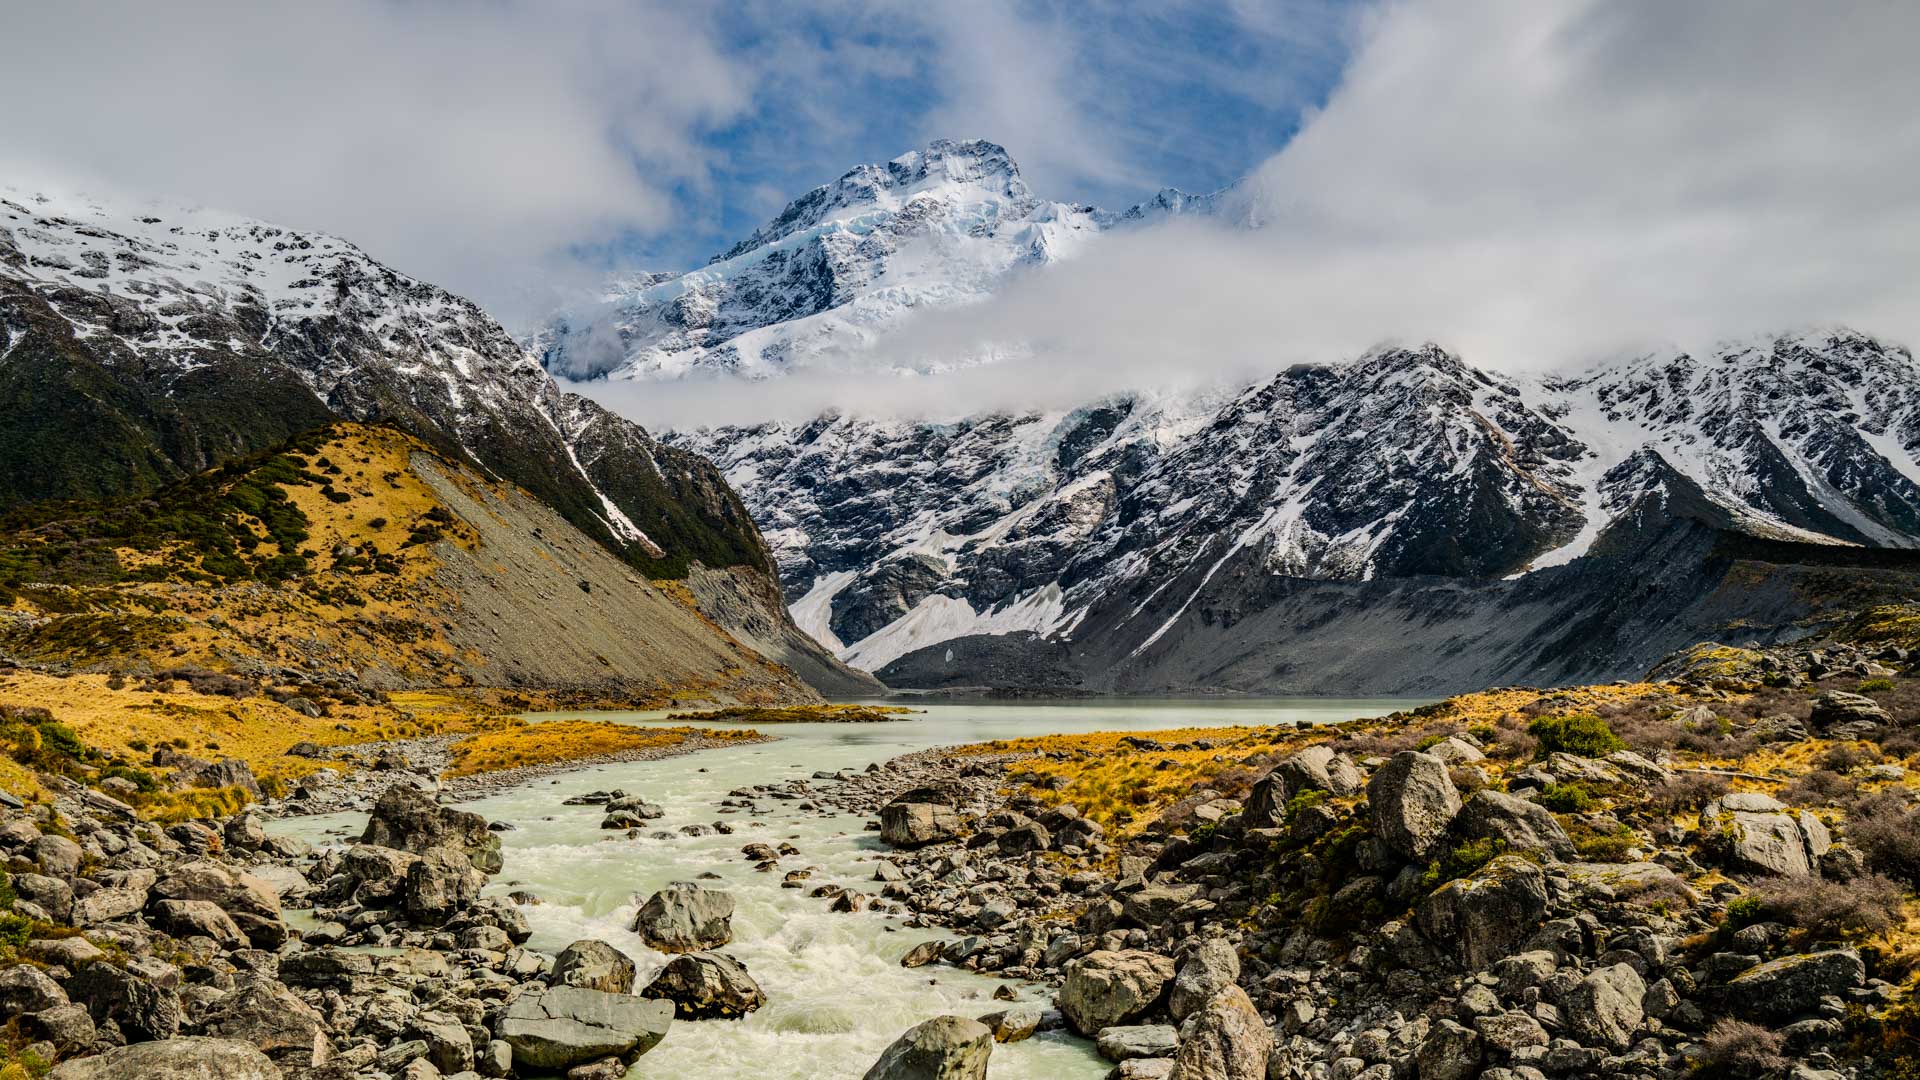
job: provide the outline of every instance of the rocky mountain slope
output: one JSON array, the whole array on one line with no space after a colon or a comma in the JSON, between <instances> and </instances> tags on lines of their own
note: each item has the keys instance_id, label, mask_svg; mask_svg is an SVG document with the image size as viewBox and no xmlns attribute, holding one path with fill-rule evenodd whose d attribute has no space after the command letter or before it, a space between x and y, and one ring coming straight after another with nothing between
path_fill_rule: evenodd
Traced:
<instances>
[{"instance_id":1,"label":"rocky mountain slope","mask_svg":"<svg viewBox=\"0 0 1920 1080\"><path fill-rule=\"evenodd\" d=\"M518 485L630 567L651 578L673 579L718 573L753 586L734 589L726 609L752 615L753 633L771 656L838 690L866 686L791 626L772 599L767 551L739 501L709 464L580 397L563 393L502 327L466 300L387 268L340 239L202 211L137 212L72 199L8 193L0 201L0 400L6 435L0 442L0 507L47 499L137 495L338 418L395 424L457 462Z\"/></svg>"},{"instance_id":2,"label":"rocky mountain slope","mask_svg":"<svg viewBox=\"0 0 1920 1080\"><path fill-rule=\"evenodd\" d=\"M681 584L651 582L518 486L487 478L393 428L338 424L304 434L287 446L168 486L149 498L38 505L14 511L0 540L0 660L57 675L104 672L132 679L180 677L214 686L330 686L377 692L449 687L541 692L580 702L668 702L681 697L769 702L813 697L792 671L771 662L706 619Z\"/></svg>"},{"instance_id":3,"label":"rocky mountain slope","mask_svg":"<svg viewBox=\"0 0 1920 1080\"><path fill-rule=\"evenodd\" d=\"M768 535L800 623L851 662L904 685L1017 685L1120 689L1441 691L1505 681L1612 677L1703 636L1786 634L1831 594L1910 588L1920 527L1920 372L1908 350L1836 329L1729 346L1709 356L1657 355L1573 377L1522 382L1479 370L1437 346L1383 349L1349 364L1293 368L1220 401L1123 395L1064 412L923 423L846 418L670 434L669 439L718 461ZM1749 588L1723 589L1737 565Z\"/></svg>"}]
</instances>

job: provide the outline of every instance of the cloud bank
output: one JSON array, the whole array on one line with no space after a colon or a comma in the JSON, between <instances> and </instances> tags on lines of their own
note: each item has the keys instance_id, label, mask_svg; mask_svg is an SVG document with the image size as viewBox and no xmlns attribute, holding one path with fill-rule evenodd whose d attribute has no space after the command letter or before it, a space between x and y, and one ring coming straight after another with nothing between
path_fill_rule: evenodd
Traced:
<instances>
[{"instance_id":1,"label":"cloud bank","mask_svg":"<svg viewBox=\"0 0 1920 1080\"><path fill-rule=\"evenodd\" d=\"M1250 230L1183 224L1113 236L1079 260L1034 275L985 304L921 316L837 369L744 389L657 386L607 390L618 404L655 423L791 416L817 406L932 417L1001 406L1074 404L1113 388L1241 377L1298 362L1345 359L1383 342L1435 340L1486 366L1515 371L1564 366L1658 345L1698 348L1724 338L1836 322L1909 343L1920 341L1920 100L1920 70L1907 55L1920 34L1920 6L1870 3L1818 5L1640 0L1403 0L1373 12L1338 88L1288 145L1251 174L1244 210L1260 227ZM960 378L860 378L859 369L949 366L1003 357Z\"/></svg>"}]
</instances>

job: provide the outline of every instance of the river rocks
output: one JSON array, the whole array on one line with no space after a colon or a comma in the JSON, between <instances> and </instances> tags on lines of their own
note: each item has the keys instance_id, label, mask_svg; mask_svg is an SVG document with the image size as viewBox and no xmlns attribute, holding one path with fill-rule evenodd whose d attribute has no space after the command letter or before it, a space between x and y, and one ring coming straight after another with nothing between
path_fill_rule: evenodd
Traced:
<instances>
[{"instance_id":1,"label":"river rocks","mask_svg":"<svg viewBox=\"0 0 1920 1080\"><path fill-rule=\"evenodd\" d=\"M632 1058L651 1050L665 1036L674 1013L670 1002L573 987L555 987L523 994L512 1003L500 1023L499 1036L512 1047L515 1068L559 1070L607 1057Z\"/></svg>"},{"instance_id":2,"label":"river rocks","mask_svg":"<svg viewBox=\"0 0 1920 1080\"><path fill-rule=\"evenodd\" d=\"M485 885L485 878L460 851L448 848L434 848L407 866L403 907L408 919L418 925L438 925L474 902Z\"/></svg>"},{"instance_id":3,"label":"river rocks","mask_svg":"<svg viewBox=\"0 0 1920 1080\"><path fill-rule=\"evenodd\" d=\"M1369 778L1366 791L1376 836L1401 855L1410 859L1423 859L1440 840L1463 805L1442 761L1434 756L1415 751L1405 751L1395 755Z\"/></svg>"},{"instance_id":4,"label":"river rocks","mask_svg":"<svg viewBox=\"0 0 1920 1080\"><path fill-rule=\"evenodd\" d=\"M1162 1024L1144 1025L1117 1025L1102 1029L1096 1037L1096 1050L1106 1059L1115 1063L1138 1058L1154 1058L1171 1056L1178 1044L1178 1032L1173 1026Z\"/></svg>"},{"instance_id":5,"label":"river rocks","mask_svg":"<svg viewBox=\"0 0 1920 1080\"><path fill-rule=\"evenodd\" d=\"M1727 986L1727 1000L1735 1012L1744 1017L1761 1022L1782 1023L1816 1011L1824 997L1842 995L1865 982L1865 969L1857 950L1841 949L1809 954L1787 956L1754 966L1732 979Z\"/></svg>"},{"instance_id":6,"label":"river rocks","mask_svg":"<svg viewBox=\"0 0 1920 1080\"><path fill-rule=\"evenodd\" d=\"M734 909L734 899L730 893L706 888L691 882L674 882L650 897L637 914L632 929L643 937L650 946L664 952L681 953L711 949L728 943L731 939L731 919Z\"/></svg>"},{"instance_id":7,"label":"river rocks","mask_svg":"<svg viewBox=\"0 0 1920 1080\"><path fill-rule=\"evenodd\" d=\"M1643 1003L1646 987L1638 972L1627 963L1618 963L1592 972L1571 987L1560 1000L1560 1013L1570 1031L1583 1043L1623 1050L1630 1044L1644 1017Z\"/></svg>"},{"instance_id":8,"label":"river rocks","mask_svg":"<svg viewBox=\"0 0 1920 1080\"><path fill-rule=\"evenodd\" d=\"M743 965L731 957L713 951L675 956L654 980L641 991L642 996L673 1001L677 1018L691 1020L716 1019L738 1019L766 1004L765 994Z\"/></svg>"},{"instance_id":9,"label":"river rocks","mask_svg":"<svg viewBox=\"0 0 1920 1080\"><path fill-rule=\"evenodd\" d=\"M1415 913L1416 922L1429 941L1450 952L1462 967L1473 972L1512 952L1531 935L1546 913L1549 896L1542 870L1518 855L1502 855L1471 876L1445 883L1419 904Z\"/></svg>"},{"instance_id":10,"label":"river rocks","mask_svg":"<svg viewBox=\"0 0 1920 1080\"><path fill-rule=\"evenodd\" d=\"M978 1021L952 1016L941 1016L921 1023L904 1034L890 1046L864 1075L863 1080L985 1080L988 1062L994 1043L992 1032Z\"/></svg>"},{"instance_id":11,"label":"river rocks","mask_svg":"<svg viewBox=\"0 0 1920 1080\"><path fill-rule=\"evenodd\" d=\"M1482 790L1467 798L1455 826L1465 837L1490 839L1504 843L1508 850L1542 852L1559 859L1572 859L1576 853L1574 844L1552 813L1535 803L1501 792Z\"/></svg>"},{"instance_id":12,"label":"river rocks","mask_svg":"<svg viewBox=\"0 0 1920 1080\"><path fill-rule=\"evenodd\" d=\"M1067 963L1057 1004L1072 1027L1083 1035L1094 1036L1103 1028L1125 1023L1143 1015L1155 1007L1176 973L1172 959L1142 950L1096 951Z\"/></svg>"},{"instance_id":13,"label":"river rocks","mask_svg":"<svg viewBox=\"0 0 1920 1080\"><path fill-rule=\"evenodd\" d=\"M1268 1062L1273 1049L1273 1037L1243 989L1232 985L1213 996L1201 1009L1191 1015L1179 1030L1179 1044L1169 1076L1176 1080L1265 1080Z\"/></svg>"},{"instance_id":14,"label":"river rocks","mask_svg":"<svg viewBox=\"0 0 1920 1080\"><path fill-rule=\"evenodd\" d=\"M896 800L881 808L881 840L896 847L911 848L952 839L957 836L960 825L959 817L951 806L928 802L907 802Z\"/></svg>"},{"instance_id":15,"label":"river rocks","mask_svg":"<svg viewBox=\"0 0 1920 1080\"><path fill-rule=\"evenodd\" d=\"M1236 982L1240 975L1241 965L1237 951L1231 944L1221 938L1211 938L1198 945L1180 965L1169 992L1169 1012L1177 1023L1200 1008L1219 991Z\"/></svg>"},{"instance_id":16,"label":"river rocks","mask_svg":"<svg viewBox=\"0 0 1920 1080\"><path fill-rule=\"evenodd\" d=\"M940 940L930 940L914 946L901 958L900 965L905 968L916 968L939 961L946 951L947 943Z\"/></svg>"},{"instance_id":17,"label":"river rocks","mask_svg":"<svg viewBox=\"0 0 1920 1080\"><path fill-rule=\"evenodd\" d=\"M560 952L556 958L552 974L552 985L583 988L618 994L630 993L634 986L636 969L632 960L608 943L592 939L583 939L572 943Z\"/></svg>"},{"instance_id":18,"label":"river rocks","mask_svg":"<svg viewBox=\"0 0 1920 1080\"><path fill-rule=\"evenodd\" d=\"M198 1037L185 1037L113 1048L100 1055L61 1062L50 1074L51 1080L251 1080L284 1080L281 1070L259 1050L248 1043L225 1039Z\"/></svg>"},{"instance_id":19,"label":"river rocks","mask_svg":"<svg viewBox=\"0 0 1920 1080\"><path fill-rule=\"evenodd\" d=\"M486 820L478 814L439 805L433 797L408 784L390 786L375 803L360 842L426 855L437 850L452 849L464 855L473 868L485 874L498 873L503 866L500 838L488 829Z\"/></svg>"},{"instance_id":20,"label":"river rocks","mask_svg":"<svg viewBox=\"0 0 1920 1080\"><path fill-rule=\"evenodd\" d=\"M981 1016L978 1020L990 1029L997 1043L1010 1043L1022 1041L1032 1036L1046 1019L1047 1011L1039 1005L1025 1004Z\"/></svg>"}]
</instances>

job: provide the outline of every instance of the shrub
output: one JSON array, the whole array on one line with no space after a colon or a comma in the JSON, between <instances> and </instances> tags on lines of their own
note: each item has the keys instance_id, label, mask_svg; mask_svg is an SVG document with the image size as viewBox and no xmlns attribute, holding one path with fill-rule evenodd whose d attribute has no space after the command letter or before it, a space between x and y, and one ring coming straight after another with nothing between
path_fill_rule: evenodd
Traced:
<instances>
[{"instance_id":1,"label":"shrub","mask_svg":"<svg viewBox=\"0 0 1920 1080\"><path fill-rule=\"evenodd\" d=\"M1421 883L1423 890L1430 891L1447 882L1473 874L1506 850L1506 842L1495 839L1482 838L1465 842L1443 853L1428 866Z\"/></svg>"},{"instance_id":2,"label":"shrub","mask_svg":"<svg viewBox=\"0 0 1920 1080\"><path fill-rule=\"evenodd\" d=\"M1780 797L1789 804L1821 806L1837 804L1857 791L1857 784L1833 770L1822 768L1797 778L1780 792Z\"/></svg>"},{"instance_id":3,"label":"shrub","mask_svg":"<svg viewBox=\"0 0 1920 1080\"><path fill-rule=\"evenodd\" d=\"M1757 885L1754 896L1772 919L1804 929L1821 941L1882 933L1898 922L1904 905L1904 895L1898 884L1882 874L1870 873L1844 883L1816 878L1783 877L1764 880Z\"/></svg>"},{"instance_id":4,"label":"shrub","mask_svg":"<svg viewBox=\"0 0 1920 1080\"><path fill-rule=\"evenodd\" d=\"M1326 791L1318 789L1306 789L1290 798L1284 808L1284 820L1291 821L1304 811L1325 801L1329 797Z\"/></svg>"},{"instance_id":5,"label":"shrub","mask_svg":"<svg viewBox=\"0 0 1920 1080\"><path fill-rule=\"evenodd\" d=\"M1908 804L1904 798L1892 792L1881 792L1856 800L1847 812L1847 837L1861 851L1871 869L1912 885L1920 884L1920 812Z\"/></svg>"},{"instance_id":6,"label":"shrub","mask_svg":"<svg viewBox=\"0 0 1920 1080\"><path fill-rule=\"evenodd\" d=\"M1731 1019L1721 1019L1709 1032L1704 1041L1706 1070L1715 1075L1729 1077L1757 1077L1787 1068L1792 1063L1783 1053L1785 1040L1782 1035L1755 1024Z\"/></svg>"},{"instance_id":7,"label":"shrub","mask_svg":"<svg viewBox=\"0 0 1920 1080\"><path fill-rule=\"evenodd\" d=\"M1735 931L1767 920L1766 906L1759 896L1749 894L1736 897L1727 904L1724 923L1724 928Z\"/></svg>"},{"instance_id":8,"label":"shrub","mask_svg":"<svg viewBox=\"0 0 1920 1080\"><path fill-rule=\"evenodd\" d=\"M85 747L73 729L63 724L48 720L38 725L43 747L47 750L65 757L78 758L84 755Z\"/></svg>"},{"instance_id":9,"label":"shrub","mask_svg":"<svg viewBox=\"0 0 1920 1080\"><path fill-rule=\"evenodd\" d=\"M1577 852L1583 861L1598 862L1621 862L1626 860L1628 851L1637 845L1639 839L1630 827L1622 824L1609 831L1576 828L1569 831Z\"/></svg>"},{"instance_id":10,"label":"shrub","mask_svg":"<svg viewBox=\"0 0 1920 1080\"><path fill-rule=\"evenodd\" d=\"M10 951L24 946L30 939L33 925L33 921L25 916L10 912L0 913L0 947Z\"/></svg>"},{"instance_id":11,"label":"shrub","mask_svg":"<svg viewBox=\"0 0 1920 1080\"><path fill-rule=\"evenodd\" d=\"M1875 764L1879 759L1878 754L1869 747L1865 747L1842 744L1837 744L1830 747L1819 759L1820 768L1839 773L1846 773L1865 765Z\"/></svg>"},{"instance_id":12,"label":"shrub","mask_svg":"<svg viewBox=\"0 0 1920 1080\"><path fill-rule=\"evenodd\" d=\"M1601 718L1593 714L1568 714L1570 715L1537 718L1528 725L1528 732L1538 740L1542 750L1549 753L1562 752L1587 757L1600 757L1626 748L1624 743Z\"/></svg>"},{"instance_id":13,"label":"shrub","mask_svg":"<svg viewBox=\"0 0 1920 1080\"><path fill-rule=\"evenodd\" d=\"M1895 683L1889 678L1880 677L1865 680L1858 686L1858 692L1864 694L1880 693L1893 691L1896 687Z\"/></svg>"},{"instance_id":14,"label":"shrub","mask_svg":"<svg viewBox=\"0 0 1920 1080\"><path fill-rule=\"evenodd\" d=\"M1584 812L1592 808L1596 801L1591 791L1584 785L1576 782L1550 784L1537 795L1536 802L1550 810L1560 813L1573 813Z\"/></svg>"},{"instance_id":15,"label":"shrub","mask_svg":"<svg viewBox=\"0 0 1920 1080\"><path fill-rule=\"evenodd\" d=\"M1686 812L1697 812L1716 799L1730 792L1730 784L1727 778L1711 774L1693 773L1678 773L1647 791L1642 803L1645 809L1670 815Z\"/></svg>"}]
</instances>

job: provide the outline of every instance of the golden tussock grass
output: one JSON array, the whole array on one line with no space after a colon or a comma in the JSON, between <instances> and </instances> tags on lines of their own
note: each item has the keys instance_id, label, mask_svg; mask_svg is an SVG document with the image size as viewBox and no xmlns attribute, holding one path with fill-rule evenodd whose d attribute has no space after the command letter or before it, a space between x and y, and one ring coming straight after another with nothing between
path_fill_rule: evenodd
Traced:
<instances>
[{"instance_id":1,"label":"golden tussock grass","mask_svg":"<svg viewBox=\"0 0 1920 1080\"><path fill-rule=\"evenodd\" d=\"M697 722L799 723L804 722L879 722L901 720L917 711L906 707L845 704L781 706L737 705L708 710L671 713L668 719Z\"/></svg>"},{"instance_id":2,"label":"golden tussock grass","mask_svg":"<svg viewBox=\"0 0 1920 1080\"><path fill-rule=\"evenodd\" d=\"M643 727L606 721L558 720L534 724L512 720L453 745L446 776L456 777L593 758L613 754L678 746L695 737L719 741L756 741L764 737L752 729L710 729L690 727Z\"/></svg>"}]
</instances>

